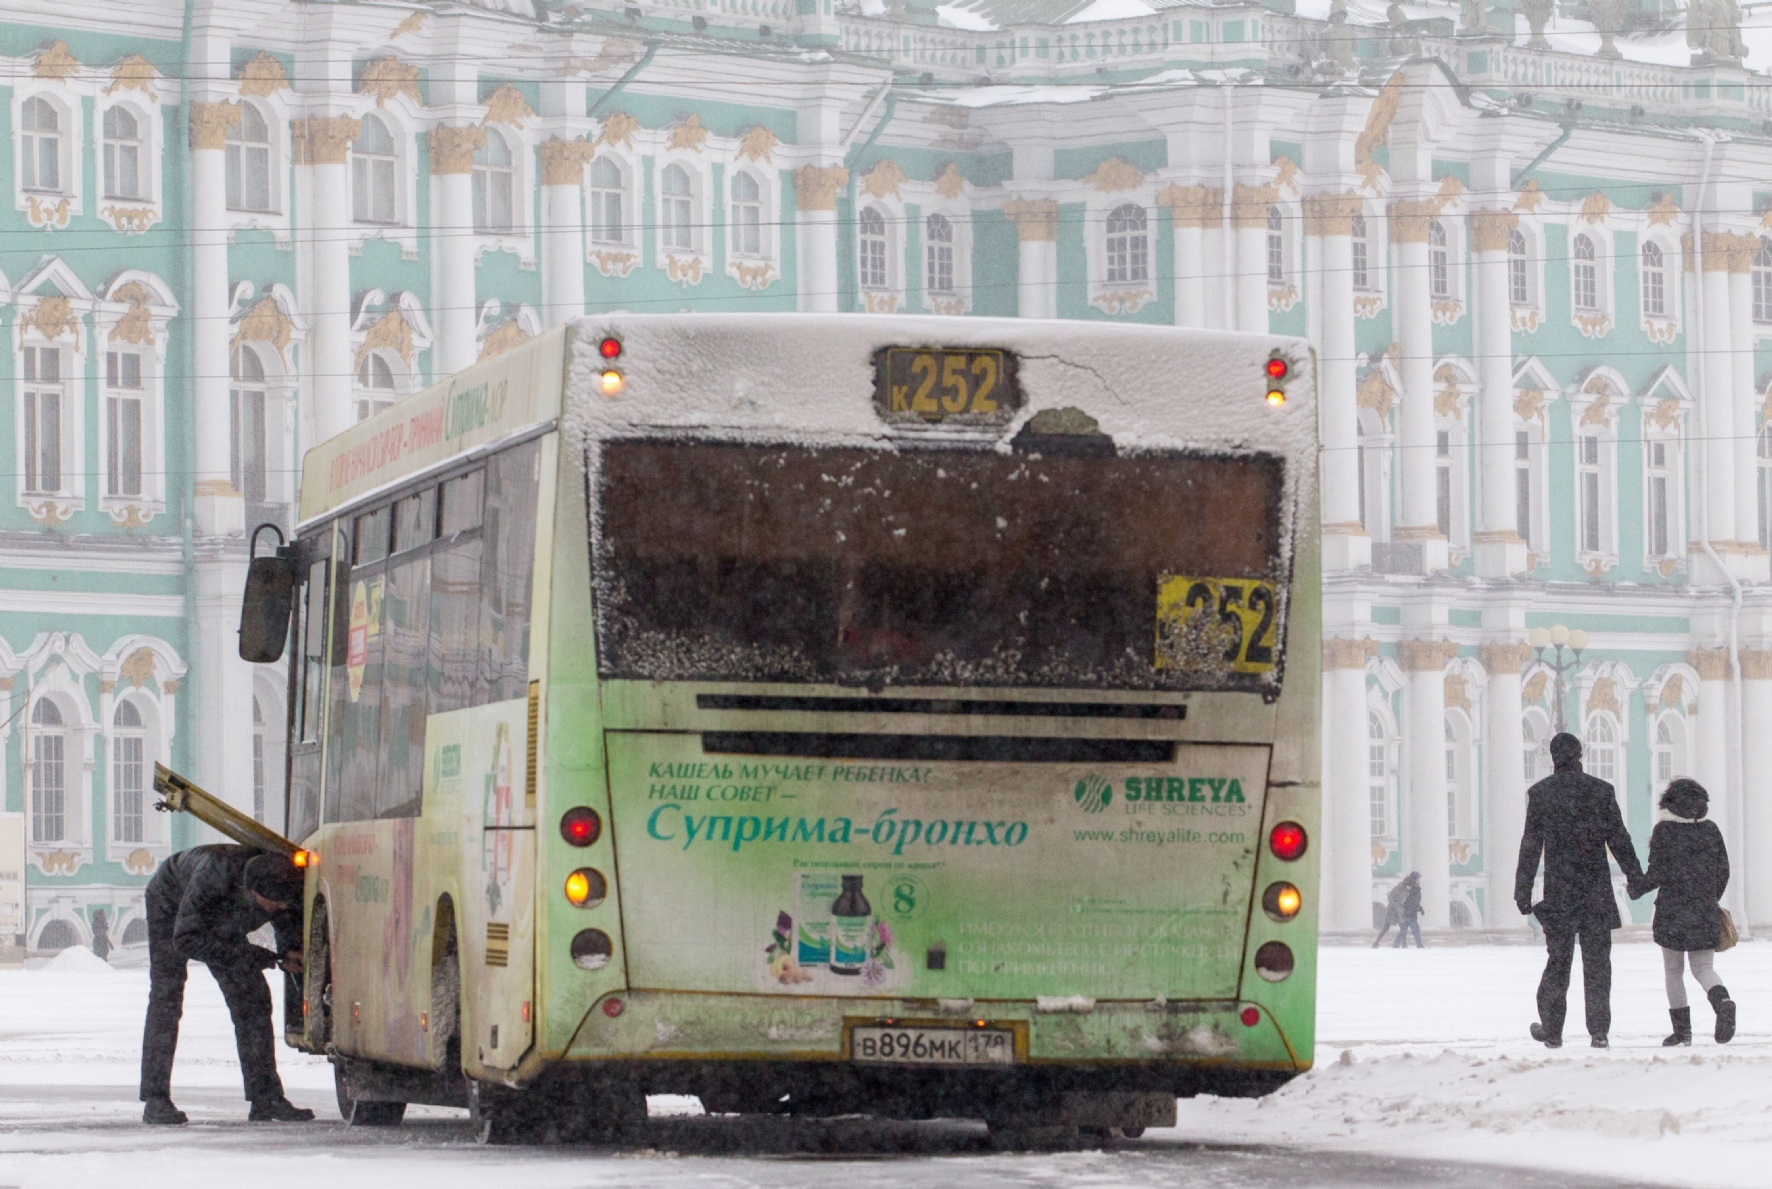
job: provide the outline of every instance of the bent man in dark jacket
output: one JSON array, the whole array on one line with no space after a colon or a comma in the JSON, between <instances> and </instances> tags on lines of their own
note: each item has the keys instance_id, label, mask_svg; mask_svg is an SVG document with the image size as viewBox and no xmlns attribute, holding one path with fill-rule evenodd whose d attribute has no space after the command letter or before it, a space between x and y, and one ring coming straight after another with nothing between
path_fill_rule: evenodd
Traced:
<instances>
[{"instance_id":1,"label":"bent man in dark jacket","mask_svg":"<svg viewBox=\"0 0 1772 1189\"><path fill-rule=\"evenodd\" d=\"M302 876L286 856L223 843L197 847L172 855L153 877L145 894L149 936L150 997L144 1030L140 1095L145 1104L143 1122L180 1124L187 1118L170 1100L170 1078L181 1016L188 960L204 962L220 986L232 1017L251 1121L308 1121L314 1113L288 1103L276 1069L271 997L263 972L275 966L299 974ZM271 922L283 955L247 942L247 934Z\"/></svg>"},{"instance_id":2,"label":"bent man in dark jacket","mask_svg":"<svg viewBox=\"0 0 1772 1189\"><path fill-rule=\"evenodd\" d=\"M1529 789L1527 815L1516 872L1515 901L1522 915L1535 915L1544 929L1549 958L1537 992L1540 1022L1531 1026L1531 1035L1552 1049L1561 1045L1574 947L1580 940L1584 975L1586 1023L1593 1047L1608 1048L1611 931L1621 926L1607 858L1608 849L1634 888L1643 874L1611 784L1582 772L1580 740L1563 731L1549 742L1555 772ZM1541 857L1544 865L1544 899L1534 906L1530 896Z\"/></svg>"}]
</instances>

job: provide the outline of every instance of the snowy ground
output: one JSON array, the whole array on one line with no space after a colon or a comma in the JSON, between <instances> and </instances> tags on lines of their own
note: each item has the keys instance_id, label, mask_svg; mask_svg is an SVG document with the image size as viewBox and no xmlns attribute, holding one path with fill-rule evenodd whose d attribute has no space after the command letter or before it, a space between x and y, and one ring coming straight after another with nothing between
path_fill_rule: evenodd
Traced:
<instances>
[{"instance_id":1,"label":"snowy ground","mask_svg":"<svg viewBox=\"0 0 1772 1189\"><path fill-rule=\"evenodd\" d=\"M656 1123L647 1148L619 1151L475 1149L457 1112L415 1108L408 1125L394 1132L346 1131L337 1124L327 1063L280 1048L279 1059L291 1097L332 1122L289 1128L246 1127L226 1010L211 979L193 967L174 1087L194 1125L183 1129L142 1129L134 1088L146 970L102 968L82 951L26 971L0 971L0 1188L120 1184L175 1187L281 1181L293 1174L331 1189L468 1186L507 1180L519 1162L525 1187L684 1184L711 1186L913 1185L1288 1186L1571 1186L1578 1171L1603 1184L1765 1186L1772 1176L1772 943L1747 943L1719 959L1718 968L1742 1007L1742 1033L1725 1049L1709 1042L1710 1009L1696 1006L1697 1046L1669 1052L1658 1045L1667 1025L1657 949L1644 943L1615 946L1614 1049L1599 1053L1585 1047L1580 1006L1572 1006L1568 1047L1552 1054L1524 1037L1543 950L1527 946L1473 946L1401 951L1331 946L1324 950L1318 1067L1266 1101L1184 1100L1179 1127L1101 1151L1028 1156L991 1154L979 1127L775 1122L742 1133L701 1119ZM1470 1165L1502 1165L1544 1173L1504 1172Z\"/></svg>"}]
</instances>

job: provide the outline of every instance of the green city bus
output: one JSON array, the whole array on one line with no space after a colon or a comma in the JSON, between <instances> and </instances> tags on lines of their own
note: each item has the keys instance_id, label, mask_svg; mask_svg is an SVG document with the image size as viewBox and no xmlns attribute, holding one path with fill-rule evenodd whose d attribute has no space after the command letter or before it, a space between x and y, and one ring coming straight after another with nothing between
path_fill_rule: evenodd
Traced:
<instances>
[{"instance_id":1,"label":"green city bus","mask_svg":"<svg viewBox=\"0 0 1772 1189\"><path fill-rule=\"evenodd\" d=\"M410 1102L468 1106L485 1141L601 1132L644 1118L647 1093L697 1094L708 1111L981 1118L996 1129L1138 1130L1173 1123L1177 1094L1261 1095L1310 1066L1314 1042L1320 659L1315 377L1305 343L1271 336L1009 319L709 314L578 318L397 403L306 455L296 539L251 568L241 654L289 664L288 836L306 849L307 975L286 1009L288 1043L335 1061L341 1111L355 1124L396 1124Z\"/></svg>"}]
</instances>

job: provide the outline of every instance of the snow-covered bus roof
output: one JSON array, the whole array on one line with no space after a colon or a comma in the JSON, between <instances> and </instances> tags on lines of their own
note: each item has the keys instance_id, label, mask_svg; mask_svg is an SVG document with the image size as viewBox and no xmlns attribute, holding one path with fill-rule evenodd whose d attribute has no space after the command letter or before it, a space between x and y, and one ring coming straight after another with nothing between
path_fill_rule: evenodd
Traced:
<instances>
[{"instance_id":1,"label":"snow-covered bus roof","mask_svg":"<svg viewBox=\"0 0 1772 1189\"><path fill-rule=\"evenodd\" d=\"M583 316L413 395L309 451L304 460L300 518L304 523L337 511L417 474L555 424L578 446L592 439L660 434L859 446L961 439L1007 451L1014 436L1044 410L1080 409L1122 450L1167 449L1279 453L1288 459L1292 504L1315 495L1316 408L1313 360L1305 341L1277 336L1076 321L833 314L707 314ZM991 424L929 426L887 420L876 403L877 354L882 348L995 349L1012 356L1022 402ZM1267 402L1266 363L1276 352L1289 362L1283 405ZM600 376L612 367L622 374L621 392L604 396ZM606 337L621 342L619 358L607 361L599 349Z\"/></svg>"}]
</instances>

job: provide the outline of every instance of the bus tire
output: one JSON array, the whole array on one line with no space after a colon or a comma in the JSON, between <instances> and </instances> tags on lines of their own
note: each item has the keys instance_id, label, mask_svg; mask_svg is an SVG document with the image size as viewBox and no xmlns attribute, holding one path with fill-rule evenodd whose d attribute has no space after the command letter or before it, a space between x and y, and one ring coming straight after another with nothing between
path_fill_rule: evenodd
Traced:
<instances>
[{"instance_id":1,"label":"bus tire","mask_svg":"<svg viewBox=\"0 0 1772 1189\"><path fill-rule=\"evenodd\" d=\"M304 1027L308 1042L315 1052L325 1052L332 1039L331 1015L332 977L330 961L327 907L324 900L316 900L313 907L310 937L304 956L308 985L307 1009Z\"/></svg>"},{"instance_id":2,"label":"bus tire","mask_svg":"<svg viewBox=\"0 0 1772 1189\"><path fill-rule=\"evenodd\" d=\"M356 1099L349 1094L348 1083L342 1064L334 1064L335 1091L340 1114L347 1126L387 1127L399 1125L403 1120L407 1103L390 1101L368 1101Z\"/></svg>"},{"instance_id":3,"label":"bus tire","mask_svg":"<svg viewBox=\"0 0 1772 1189\"><path fill-rule=\"evenodd\" d=\"M476 1144L498 1146L541 1143L546 1137L546 1120L538 1117L522 1094L470 1078L468 1082L469 1112Z\"/></svg>"}]
</instances>

